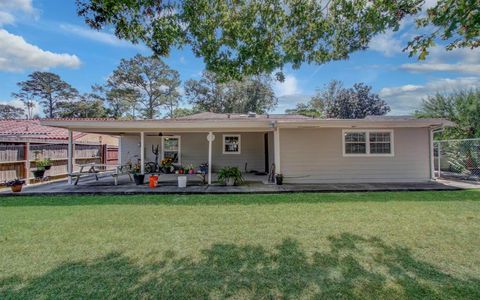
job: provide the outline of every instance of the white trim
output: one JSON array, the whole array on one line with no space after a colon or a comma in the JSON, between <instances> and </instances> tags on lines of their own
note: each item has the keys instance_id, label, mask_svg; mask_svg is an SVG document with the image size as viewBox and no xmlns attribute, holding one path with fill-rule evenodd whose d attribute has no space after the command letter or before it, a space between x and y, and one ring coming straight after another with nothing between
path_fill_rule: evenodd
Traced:
<instances>
[{"instance_id":1,"label":"white trim","mask_svg":"<svg viewBox=\"0 0 480 300\"><path fill-rule=\"evenodd\" d=\"M164 144L165 138L174 138L178 139L178 156L177 154L178 161L177 163L173 162L176 164L180 164L181 166L181 136L175 135L173 136L162 136L161 143L162 143L161 148L162 146L162 155L161 157L162 161L165 157L164 155L165 149Z\"/></svg>"},{"instance_id":2,"label":"white trim","mask_svg":"<svg viewBox=\"0 0 480 300\"><path fill-rule=\"evenodd\" d=\"M239 134L223 134L222 139L222 150L223 154L241 154L241 135ZM225 138L227 137L238 137L238 152L226 152L225 149Z\"/></svg>"},{"instance_id":3,"label":"white trim","mask_svg":"<svg viewBox=\"0 0 480 300\"><path fill-rule=\"evenodd\" d=\"M343 157L393 157L395 156L394 129L342 129L342 153ZM370 154L370 139L369 137L371 132L375 133L380 132L386 132L390 133L390 137L391 153L385 154ZM366 133L366 154L347 154L345 150L346 150L345 145L345 133Z\"/></svg>"}]
</instances>

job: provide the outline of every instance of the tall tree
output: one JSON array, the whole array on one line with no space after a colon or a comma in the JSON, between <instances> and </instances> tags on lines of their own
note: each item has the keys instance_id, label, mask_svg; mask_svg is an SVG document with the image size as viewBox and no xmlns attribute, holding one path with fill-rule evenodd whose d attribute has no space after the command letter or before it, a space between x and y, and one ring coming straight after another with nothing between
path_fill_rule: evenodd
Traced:
<instances>
[{"instance_id":1,"label":"tall tree","mask_svg":"<svg viewBox=\"0 0 480 300\"><path fill-rule=\"evenodd\" d=\"M108 116L117 119L125 118L130 119L135 119L137 115L138 105L138 100L141 94L132 88L128 88L121 85L117 85L109 78L105 85L96 85L92 86L92 92L97 98L102 100L108 104L107 113Z\"/></svg>"},{"instance_id":2,"label":"tall tree","mask_svg":"<svg viewBox=\"0 0 480 300\"><path fill-rule=\"evenodd\" d=\"M415 14L420 10L423 0L407 0L385 1L359 0L354 1L340 0L308 1L286 0L241 0L235 1L213 0L181 0L177 1L127 0L77 0L78 15L83 16L88 25L97 30L113 26L117 37L128 40L134 43L143 42L152 49L156 55L167 56L171 49L189 45L196 56L204 58L207 70L216 73L221 81L240 80L245 76L269 74L287 64L291 64L296 68L305 62L321 64L326 62L348 58L350 53L367 48L372 37L389 29L398 30L400 22L405 16ZM279 71L277 78L282 79L284 75Z\"/></svg>"},{"instance_id":3,"label":"tall tree","mask_svg":"<svg viewBox=\"0 0 480 300\"><path fill-rule=\"evenodd\" d=\"M450 128L446 128L442 138L464 139L462 138L480 138L480 89L473 89L471 90L465 90L442 94L440 93L430 96L423 100L421 107L416 113L416 116L421 117L426 117L445 118L454 122L457 126Z\"/></svg>"},{"instance_id":4,"label":"tall tree","mask_svg":"<svg viewBox=\"0 0 480 300\"><path fill-rule=\"evenodd\" d=\"M58 109L57 116L63 118L101 118L107 116L107 112L104 105L103 99L99 98L96 94L91 93L87 93L80 96L78 100L69 102L62 102L58 103Z\"/></svg>"},{"instance_id":5,"label":"tall tree","mask_svg":"<svg viewBox=\"0 0 480 300\"><path fill-rule=\"evenodd\" d=\"M34 116L33 115L33 110L36 106L35 99L33 93L26 92L24 91L19 91L21 92L12 93L12 97L16 98L22 102L25 108L26 112L26 118L31 120Z\"/></svg>"},{"instance_id":6,"label":"tall tree","mask_svg":"<svg viewBox=\"0 0 480 300\"><path fill-rule=\"evenodd\" d=\"M143 118L152 119L160 115L160 107L178 100L180 96L177 90L180 85L179 73L172 69L161 60L157 58L143 56L138 54L131 59L122 59L119 65L114 71L109 80L113 86L121 87L122 90L132 90L139 94L138 100L141 105L141 114Z\"/></svg>"},{"instance_id":7,"label":"tall tree","mask_svg":"<svg viewBox=\"0 0 480 300\"><path fill-rule=\"evenodd\" d=\"M19 119L24 117L25 113L24 109L16 107L11 105L5 104L0 104L0 119Z\"/></svg>"},{"instance_id":8,"label":"tall tree","mask_svg":"<svg viewBox=\"0 0 480 300\"><path fill-rule=\"evenodd\" d=\"M324 90L320 90L307 104L299 103L296 109L285 111L290 114L294 113L312 116L319 116L328 118L355 119L363 118L374 115L383 115L389 112L390 108L385 101L380 98L377 94L371 92L371 87L361 83L357 83L351 88L344 88L342 82L334 80L327 85Z\"/></svg>"},{"instance_id":9,"label":"tall tree","mask_svg":"<svg viewBox=\"0 0 480 300\"><path fill-rule=\"evenodd\" d=\"M14 95L19 95L21 99L34 99L43 106L45 115L50 118L57 117L58 105L63 102L72 101L78 97L78 91L69 84L60 78L60 76L56 74L48 72L42 72L36 71L29 75L28 76L28 80L16 83L20 89L20 91Z\"/></svg>"},{"instance_id":10,"label":"tall tree","mask_svg":"<svg viewBox=\"0 0 480 300\"><path fill-rule=\"evenodd\" d=\"M255 76L238 81L231 81L224 83L220 82L214 74L210 72L204 72L201 80L190 80L185 83L185 93L190 104L192 104L197 111L208 111L222 113L245 113L249 112L264 113L276 107L277 101L271 85L271 78L264 76Z\"/></svg>"}]
</instances>

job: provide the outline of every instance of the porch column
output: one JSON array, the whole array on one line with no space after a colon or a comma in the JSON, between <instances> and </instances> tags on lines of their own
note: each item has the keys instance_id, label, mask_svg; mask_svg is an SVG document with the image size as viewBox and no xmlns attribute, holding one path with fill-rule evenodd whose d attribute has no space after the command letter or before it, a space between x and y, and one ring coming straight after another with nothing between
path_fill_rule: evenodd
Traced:
<instances>
[{"instance_id":1,"label":"porch column","mask_svg":"<svg viewBox=\"0 0 480 300\"><path fill-rule=\"evenodd\" d=\"M435 176L434 161L434 138L433 140L434 134L434 129L430 129L429 131L429 135L430 153L430 170L431 180L435 180Z\"/></svg>"},{"instance_id":2,"label":"porch column","mask_svg":"<svg viewBox=\"0 0 480 300\"><path fill-rule=\"evenodd\" d=\"M74 153L73 146L73 131L69 129L68 132L68 139L67 158L67 170L68 174L74 173L73 172L73 158ZM70 184L72 183L72 179L71 176L68 176L68 183Z\"/></svg>"},{"instance_id":3,"label":"porch column","mask_svg":"<svg viewBox=\"0 0 480 300\"><path fill-rule=\"evenodd\" d=\"M214 136L212 132L209 132L208 136L207 134L207 139L209 143L208 154L208 185L211 185L212 173L212 144L215 139L215 134Z\"/></svg>"},{"instance_id":4,"label":"porch column","mask_svg":"<svg viewBox=\"0 0 480 300\"><path fill-rule=\"evenodd\" d=\"M274 157L275 169L275 173L279 174L282 173L281 170L280 151L280 129L278 128L277 127L274 131Z\"/></svg>"},{"instance_id":5,"label":"porch column","mask_svg":"<svg viewBox=\"0 0 480 300\"><path fill-rule=\"evenodd\" d=\"M121 158L122 152L122 135L119 135L118 140L117 157L117 164L119 165L123 165L122 160L122 156Z\"/></svg>"},{"instance_id":6,"label":"porch column","mask_svg":"<svg viewBox=\"0 0 480 300\"><path fill-rule=\"evenodd\" d=\"M145 144L145 136L144 132L141 132L140 135L141 140L140 143L140 156L141 170L141 174L145 174L145 165L144 167L145 161L145 150L144 152Z\"/></svg>"}]
</instances>

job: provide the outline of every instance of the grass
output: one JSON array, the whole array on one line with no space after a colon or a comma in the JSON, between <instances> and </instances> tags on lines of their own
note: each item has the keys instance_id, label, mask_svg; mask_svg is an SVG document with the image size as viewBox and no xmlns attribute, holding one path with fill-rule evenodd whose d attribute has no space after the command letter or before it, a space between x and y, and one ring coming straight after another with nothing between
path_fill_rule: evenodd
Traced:
<instances>
[{"instance_id":1,"label":"grass","mask_svg":"<svg viewBox=\"0 0 480 300\"><path fill-rule=\"evenodd\" d=\"M257 298L295 299L299 298L424 299L480 298L480 191L451 191L447 192L418 192L246 195L178 195L9 197L0 198L0 299L111 298L157 298L165 299L204 298L219 299L228 297L244 299Z\"/></svg>"}]
</instances>

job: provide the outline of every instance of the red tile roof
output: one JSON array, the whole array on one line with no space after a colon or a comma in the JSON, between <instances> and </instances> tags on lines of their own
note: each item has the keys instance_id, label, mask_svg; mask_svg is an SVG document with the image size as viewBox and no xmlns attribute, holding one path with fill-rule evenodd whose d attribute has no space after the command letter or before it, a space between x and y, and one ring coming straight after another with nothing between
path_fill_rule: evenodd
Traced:
<instances>
[{"instance_id":1,"label":"red tile roof","mask_svg":"<svg viewBox=\"0 0 480 300\"><path fill-rule=\"evenodd\" d=\"M10 137L33 138L43 139L62 140L68 140L68 130L66 129L41 125L40 124L40 120L36 119L34 120L0 120L0 137ZM78 138L85 135L86 133L74 132L74 139Z\"/></svg>"}]
</instances>

